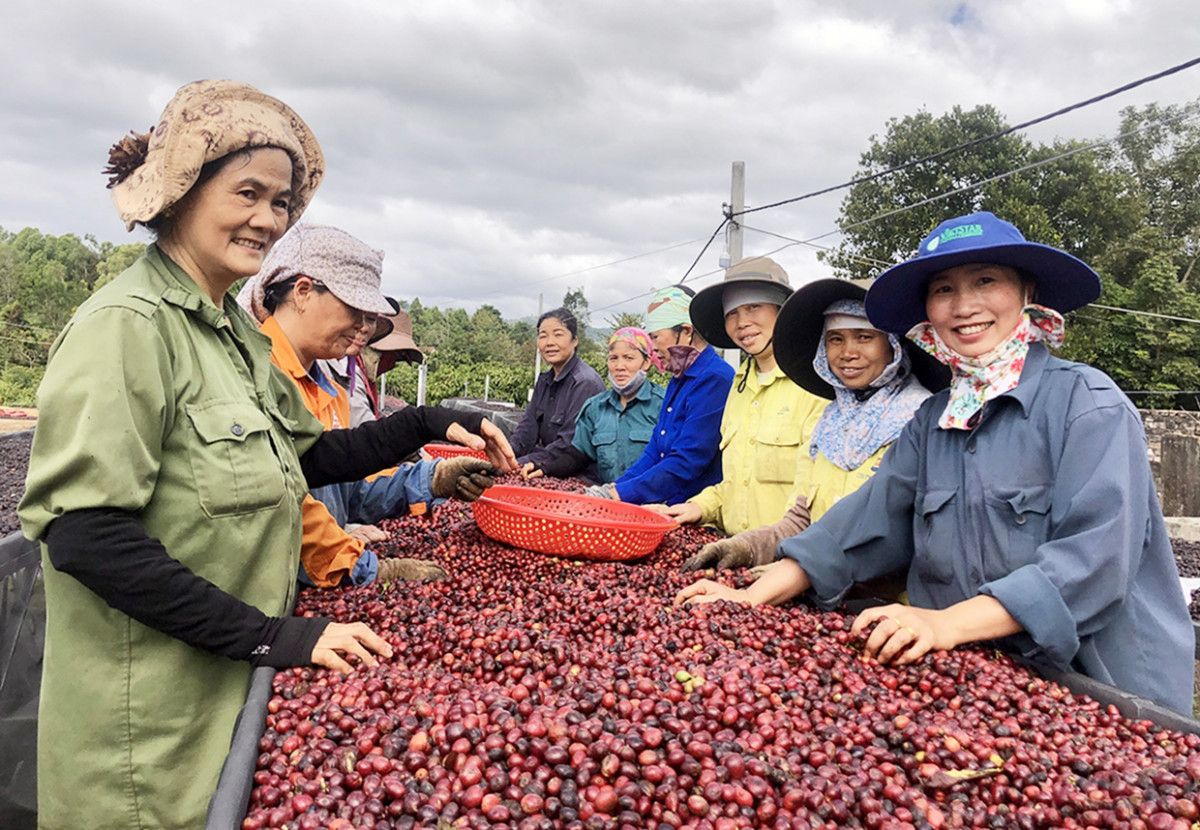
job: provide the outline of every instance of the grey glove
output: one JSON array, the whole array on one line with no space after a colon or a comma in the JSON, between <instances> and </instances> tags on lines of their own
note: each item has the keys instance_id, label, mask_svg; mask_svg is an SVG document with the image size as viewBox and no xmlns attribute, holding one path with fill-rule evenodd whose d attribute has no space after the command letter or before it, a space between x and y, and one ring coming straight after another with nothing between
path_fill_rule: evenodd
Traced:
<instances>
[{"instance_id":1,"label":"grey glove","mask_svg":"<svg viewBox=\"0 0 1200 830\"><path fill-rule=\"evenodd\" d=\"M470 457L459 457L437 461L432 479L431 490L434 496L440 498L448 498L457 497L465 501L473 501L479 498L487 488L494 484L497 472L489 461Z\"/></svg>"},{"instance_id":2,"label":"grey glove","mask_svg":"<svg viewBox=\"0 0 1200 830\"><path fill-rule=\"evenodd\" d=\"M682 570L686 571L710 568L741 568L767 565L774 561L776 549L783 539L800 533L810 525L810 516L806 500L802 497L774 524L740 533L732 537L708 544L683 564Z\"/></svg>"},{"instance_id":3,"label":"grey glove","mask_svg":"<svg viewBox=\"0 0 1200 830\"><path fill-rule=\"evenodd\" d=\"M420 582L435 581L443 579L447 576L446 572L436 564L423 560L408 558L380 559L378 571L377 581L381 583L393 582L398 580Z\"/></svg>"},{"instance_id":4,"label":"grey glove","mask_svg":"<svg viewBox=\"0 0 1200 830\"><path fill-rule=\"evenodd\" d=\"M614 485L610 484L588 486L584 491L584 495L612 500L615 489Z\"/></svg>"},{"instance_id":5,"label":"grey glove","mask_svg":"<svg viewBox=\"0 0 1200 830\"><path fill-rule=\"evenodd\" d=\"M754 550L750 542L740 534L707 544L685 562L682 567L683 572L713 568L721 569L742 568L755 564Z\"/></svg>"}]
</instances>

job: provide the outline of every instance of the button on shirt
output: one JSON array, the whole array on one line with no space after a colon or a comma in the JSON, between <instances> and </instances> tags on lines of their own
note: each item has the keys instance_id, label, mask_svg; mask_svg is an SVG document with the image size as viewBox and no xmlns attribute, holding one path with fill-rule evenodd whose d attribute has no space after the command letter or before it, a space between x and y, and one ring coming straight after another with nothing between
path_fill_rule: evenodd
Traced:
<instances>
[{"instance_id":1,"label":"button on shirt","mask_svg":"<svg viewBox=\"0 0 1200 830\"><path fill-rule=\"evenodd\" d=\"M1041 344L1031 347L1018 387L988 403L974 431L940 429L936 423L949 398L945 391L928 399L885 457L877 474L858 491L845 497L802 534L783 541L778 553L796 560L808 573L816 600L826 608L837 604L852 585L909 566L908 596L914 606L941 609L983 593L997 599L1024 629L1007 643L1028 656L1038 656L1190 715L1192 703L1194 636L1149 467L1145 435L1137 412L1108 376L1095 369L1052 357Z\"/></svg>"},{"instance_id":2,"label":"button on shirt","mask_svg":"<svg viewBox=\"0 0 1200 830\"><path fill-rule=\"evenodd\" d=\"M537 379L531 401L509 442L520 464L531 462L538 466L571 447L577 417L585 401L604 390L604 384L597 372L575 354L565 365L557 378L553 369L547 370Z\"/></svg>"},{"instance_id":3,"label":"button on shirt","mask_svg":"<svg viewBox=\"0 0 1200 830\"><path fill-rule=\"evenodd\" d=\"M587 400L580 412L576 424L573 441L574 447L595 461L598 480L605 483L616 481L642 454L651 438L664 397L664 389L646 379L633 398L622 408L619 394L611 389Z\"/></svg>"},{"instance_id":4,"label":"button on shirt","mask_svg":"<svg viewBox=\"0 0 1200 830\"><path fill-rule=\"evenodd\" d=\"M701 508L703 523L718 525L729 535L777 522L794 502L797 489L798 452L807 452L808 441L828 401L804 390L788 379L778 367L761 377L751 366L738 371L750 371L745 387L739 392L736 384L728 395L721 427L722 481L702 491L690 500Z\"/></svg>"}]
</instances>

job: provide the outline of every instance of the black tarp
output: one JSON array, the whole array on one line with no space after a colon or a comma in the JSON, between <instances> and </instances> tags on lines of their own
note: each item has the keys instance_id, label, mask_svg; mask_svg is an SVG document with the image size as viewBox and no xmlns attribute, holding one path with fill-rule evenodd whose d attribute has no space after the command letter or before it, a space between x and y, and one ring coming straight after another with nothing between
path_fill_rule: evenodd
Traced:
<instances>
[{"instance_id":1,"label":"black tarp","mask_svg":"<svg viewBox=\"0 0 1200 830\"><path fill-rule=\"evenodd\" d=\"M36 826L36 727L45 633L45 592L38 546L15 533L0 539L0 826L9 830L22 830Z\"/></svg>"}]
</instances>

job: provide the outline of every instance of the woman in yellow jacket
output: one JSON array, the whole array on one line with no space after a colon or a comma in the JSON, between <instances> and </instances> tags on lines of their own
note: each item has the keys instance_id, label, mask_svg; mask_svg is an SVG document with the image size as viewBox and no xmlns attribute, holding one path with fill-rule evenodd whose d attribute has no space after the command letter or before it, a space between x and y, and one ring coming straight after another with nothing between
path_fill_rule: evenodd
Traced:
<instances>
[{"instance_id":1,"label":"woman in yellow jacket","mask_svg":"<svg viewBox=\"0 0 1200 830\"><path fill-rule=\"evenodd\" d=\"M848 493L854 492L873 475L887 449L930 393L948 386L949 372L912 344L873 328L867 319L863 303L866 289L847 280L828 279L812 282L795 292L778 314L776 356L782 371L804 389L828 401L798 457L791 507L781 519L707 545L685 563L684 570L741 567L771 563L780 539L799 533Z\"/></svg>"},{"instance_id":2,"label":"woman in yellow jacket","mask_svg":"<svg viewBox=\"0 0 1200 830\"><path fill-rule=\"evenodd\" d=\"M691 302L690 313L695 329L711 344L720 348L740 348L748 357L736 375L726 403L721 425L722 479L684 503L666 507L666 513L681 523L713 524L730 535L778 521L794 500L797 461L827 401L802 389L784 374L776 362L774 332L780 308L791 294L785 270L768 257L743 259L727 270L724 282L701 290Z\"/></svg>"}]
</instances>

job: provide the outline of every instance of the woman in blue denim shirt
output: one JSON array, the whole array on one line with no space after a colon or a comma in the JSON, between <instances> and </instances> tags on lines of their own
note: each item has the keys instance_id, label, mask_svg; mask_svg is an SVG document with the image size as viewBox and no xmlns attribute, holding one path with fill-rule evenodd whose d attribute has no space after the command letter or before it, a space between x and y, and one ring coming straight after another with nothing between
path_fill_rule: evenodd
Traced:
<instances>
[{"instance_id":1,"label":"woman in blue denim shirt","mask_svg":"<svg viewBox=\"0 0 1200 830\"><path fill-rule=\"evenodd\" d=\"M885 272L867 294L866 309L875 327L905 334L952 368L951 388L928 399L885 457L876 476L801 534L781 542L778 562L742 592L705 579L681 591L675 602L735 601L778 604L804 593L821 607L834 608L853 584L908 567L909 606L891 605L863 612L853 625L856 632L869 631L864 652L882 662L909 663L929 651L1000 638L1009 649L1079 672L1190 715L1192 703L1194 637L1148 462L1145 434L1137 411L1109 377L1096 369L1051 356L1063 335L1063 314L1099 297L1099 278L1086 264L1061 251L1026 241L1015 227L985 212L946 221L923 240L916 257Z\"/></svg>"}]
</instances>

